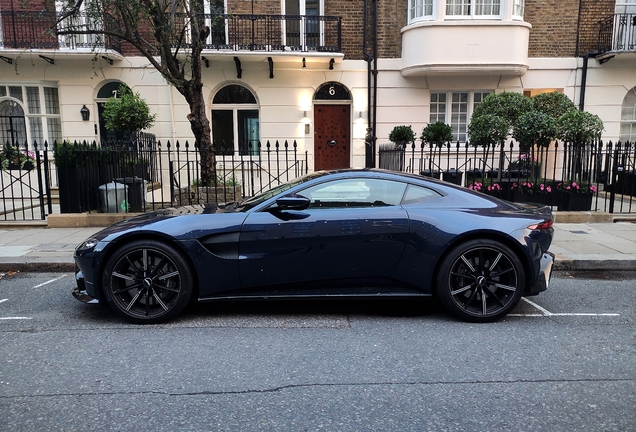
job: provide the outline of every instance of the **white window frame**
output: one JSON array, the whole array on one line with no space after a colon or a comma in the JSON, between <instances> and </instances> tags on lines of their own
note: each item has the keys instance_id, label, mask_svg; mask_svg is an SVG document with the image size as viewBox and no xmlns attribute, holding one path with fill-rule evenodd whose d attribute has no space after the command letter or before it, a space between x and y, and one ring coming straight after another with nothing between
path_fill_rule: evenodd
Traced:
<instances>
[{"instance_id":1,"label":"white window frame","mask_svg":"<svg viewBox=\"0 0 636 432\"><path fill-rule=\"evenodd\" d=\"M74 50L86 50L90 51L99 46L99 41L104 42L104 36L95 34L68 34L58 36L58 44L61 49ZM75 16L69 16L62 22L72 22L76 27L95 28L103 27L103 23L91 21L88 17L81 15L79 17ZM56 12L61 13L68 2L60 0L55 1ZM80 14L85 14L87 11L87 2L83 1L79 9ZM91 4L90 6L95 6Z\"/></svg>"},{"instance_id":2,"label":"white window frame","mask_svg":"<svg viewBox=\"0 0 636 432\"><path fill-rule=\"evenodd\" d=\"M286 20L283 20L281 28L283 44L287 46L287 39ZM306 5L305 0L297 0L299 3L299 15L306 16ZM319 20L320 26L319 32L320 36L319 44L324 46L324 22ZM318 16L324 16L324 6L325 0L318 0L319 8ZM300 31L300 47L306 47L305 35L305 31ZM281 9L282 15L287 15L286 10L286 0L281 0ZM305 29L308 23L303 19L300 24L300 29Z\"/></svg>"},{"instance_id":3,"label":"white window frame","mask_svg":"<svg viewBox=\"0 0 636 432\"><path fill-rule=\"evenodd\" d=\"M250 88L240 83L231 82L223 85L215 92L210 105L210 117L212 132L212 137L214 141L214 127L212 121L213 111L217 110L228 111L232 111L232 119L233 123L232 127L233 155L227 154L223 154L223 150L217 150L217 157L222 158L226 157L230 158L238 155L243 157L254 156L259 156L258 148L252 148L251 152L242 150L239 145L240 143L239 111L258 111L258 133L257 142L261 142L262 129L262 119L259 101L254 91ZM241 103L232 103L224 104L214 103L214 96L225 87L229 85L238 85L251 92L256 100L255 104Z\"/></svg>"},{"instance_id":4,"label":"white window frame","mask_svg":"<svg viewBox=\"0 0 636 432\"><path fill-rule=\"evenodd\" d=\"M49 114L46 110L46 98L44 92L44 88L59 88L52 84L32 83L16 83L0 82L0 86L6 87L6 96L0 96L0 100L11 100L18 103L22 108L24 112L26 127L27 141L30 149L33 145L32 130L32 119L38 119L41 123L42 142L38 142L38 146L42 146L46 141L51 149L54 141L63 139L63 123L61 119L61 107L59 103L59 89L58 90L58 103L57 108L58 114ZM38 88L39 104L39 113L32 113L28 104L26 87L34 87ZM49 131L49 125L47 119L58 119L60 126L60 135L56 137L52 136L52 131ZM10 96L9 87L22 87L22 100Z\"/></svg>"},{"instance_id":5,"label":"white window frame","mask_svg":"<svg viewBox=\"0 0 636 432\"><path fill-rule=\"evenodd\" d=\"M619 136L619 140L622 142L628 141L632 143L636 142L636 86L628 91L628 93L625 97L621 107L621 115ZM629 104L633 102L633 106Z\"/></svg>"},{"instance_id":6,"label":"white window frame","mask_svg":"<svg viewBox=\"0 0 636 432\"><path fill-rule=\"evenodd\" d=\"M436 4L438 0L409 0L408 7L408 22L412 23L420 21L431 20L435 19L435 12ZM430 5L430 14L426 14L427 9ZM418 8L421 12L421 14L418 14Z\"/></svg>"},{"instance_id":7,"label":"white window frame","mask_svg":"<svg viewBox=\"0 0 636 432\"><path fill-rule=\"evenodd\" d=\"M519 20L523 21L525 10L525 0L513 0L512 5L512 19L515 20ZM520 14L516 11L518 11L520 10Z\"/></svg>"},{"instance_id":8,"label":"white window frame","mask_svg":"<svg viewBox=\"0 0 636 432\"><path fill-rule=\"evenodd\" d=\"M454 91L436 90L430 92L429 103L430 101L429 114L429 123L441 121L451 126L453 135L453 142L465 142L469 139L467 131L473 111L478 104L487 94L494 93L494 90L466 90ZM440 104L440 102L432 102L434 95L439 95L441 94L445 95L445 103L444 111L433 113L432 105L436 104ZM453 96L461 97L462 93L467 95L466 102L453 102ZM454 110L454 105L459 104L466 104L466 111ZM454 120L452 115L457 115L461 116L463 113L466 117L464 122L460 119ZM476 102L476 95L478 95L477 99L481 99Z\"/></svg>"},{"instance_id":9,"label":"white window frame","mask_svg":"<svg viewBox=\"0 0 636 432\"><path fill-rule=\"evenodd\" d=\"M211 15L212 14L211 3L210 1L204 1L204 12L206 15L210 15L210 18L205 20L205 24L212 29L213 25ZM229 31L228 20L224 19L225 44L227 44L229 40ZM226 14L228 13L227 0L223 0L224 5L223 8L223 13ZM191 42L191 36L190 32L186 32L186 36L189 43Z\"/></svg>"},{"instance_id":10,"label":"white window frame","mask_svg":"<svg viewBox=\"0 0 636 432\"><path fill-rule=\"evenodd\" d=\"M470 14L452 14L448 13L449 1L451 0L445 0L445 15L446 19L453 20L482 19L496 19L501 20L503 16L504 1L500 0L458 0L463 2L468 3ZM478 15L475 13L477 4L483 2L492 2L499 2L499 14L482 15Z\"/></svg>"},{"instance_id":11,"label":"white window frame","mask_svg":"<svg viewBox=\"0 0 636 432\"><path fill-rule=\"evenodd\" d=\"M617 0L615 3L615 14L631 14L636 13L636 0L621 0L623 1Z\"/></svg>"}]
</instances>

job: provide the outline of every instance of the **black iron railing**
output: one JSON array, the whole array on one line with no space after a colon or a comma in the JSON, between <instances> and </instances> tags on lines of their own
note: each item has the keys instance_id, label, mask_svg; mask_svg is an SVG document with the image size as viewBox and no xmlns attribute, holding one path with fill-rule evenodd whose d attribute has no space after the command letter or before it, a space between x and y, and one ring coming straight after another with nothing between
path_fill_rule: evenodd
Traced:
<instances>
[{"instance_id":1,"label":"black iron railing","mask_svg":"<svg viewBox=\"0 0 636 432\"><path fill-rule=\"evenodd\" d=\"M251 51L272 52L341 52L341 17L334 16L278 15L233 14L202 14L201 17L210 30L205 42L205 50ZM121 30L116 18L108 14L82 11L62 19L56 26L56 20L62 17L61 12L49 11L24 11L0 10L0 48L23 49L33 48L44 49L58 49L105 48L121 52L121 42L115 38L98 34L80 34L86 32L97 31L110 28L117 31ZM187 14L175 14L174 33L176 38L184 28L187 39L190 37ZM190 40L174 41L175 46L180 45L190 46Z\"/></svg>"},{"instance_id":2,"label":"black iron railing","mask_svg":"<svg viewBox=\"0 0 636 432\"><path fill-rule=\"evenodd\" d=\"M210 29L210 33L206 39L205 44L205 50L254 51L271 52L282 51L315 52L341 52L341 17L335 16L275 15L237 14L203 14L204 22ZM188 26L187 15L177 14L184 27Z\"/></svg>"},{"instance_id":3,"label":"black iron railing","mask_svg":"<svg viewBox=\"0 0 636 432\"><path fill-rule=\"evenodd\" d=\"M1 28L0 48L11 49L27 49L31 48L42 49L57 49L59 46L57 37L54 31L56 19L56 11L24 11L0 10L0 30Z\"/></svg>"},{"instance_id":4,"label":"black iron railing","mask_svg":"<svg viewBox=\"0 0 636 432\"><path fill-rule=\"evenodd\" d=\"M593 206L587 209L615 213L636 213L636 145L630 142L605 144L600 141L585 145L557 142L548 148L540 147L525 148L515 143L482 147L464 143L448 144L441 147L423 144L412 144L406 147L381 146L379 154L379 167L393 170L419 174L440 179L513 201L523 199L535 202L542 202L560 209L567 207L559 200L565 195L553 193L574 183L589 189L590 185L595 190ZM525 197L519 196L525 192Z\"/></svg>"},{"instance_id":5,"label":"black iron railing","mask_svg":"<svg viewBox=\"0 0 636 432\"><path fill-rule=\"evenodd\" d=\"M143 212L171 206L237 201L243 197L248 197L309 172L307 151L299 152L296 141L270 141L244 146L249 151L216 153L216 179L213 184L205 185L201 182L200 154L196 145L155 141L151 134L137 134L132 141L107 143L88 142L33 146L21 145L16 147L8 143L0 146L0 156L5 148L10 149L10 160L0 159L2 166L0 181L0 220L20 220L43 219L50 213L113 212ZM53 190L59 193L59 207L52 200L57 194Z\"/></svg>"},{"instance_id":6,"label":"black iron railing","mask_svg":"<svg viewBox=\"0 0 636 432\"><path fill-rule=\"evenodd\" d=\"M602 53L609 52L636 51L636 14L617 14L599 22L598 51Z\"/></svg>"},{"instance_id":7,"label":"black iron railing","mask_svg":"<svg viewBox=\"0 0 636 432\"><path fill-rule=\"evenodd\" d=\"M116 38L100 35L65 34L90 30L98 30L114 25L112 18L106 15L96 14L78 13L64 19L56 25L56 21L61 16L59 12L51 11L28 11L0 10L0 48L9 49L64 49L73 50L83 48L91 49L100 48L110 49L121 52L121 44Z\"/></svg>"}]
</instances>

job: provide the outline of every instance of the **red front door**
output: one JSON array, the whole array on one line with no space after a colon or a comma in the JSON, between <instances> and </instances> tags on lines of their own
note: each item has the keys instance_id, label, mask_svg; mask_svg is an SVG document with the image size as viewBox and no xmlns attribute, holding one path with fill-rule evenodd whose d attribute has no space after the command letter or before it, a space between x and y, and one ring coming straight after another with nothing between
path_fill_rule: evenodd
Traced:
<instances>
[{"instance_id":1,"label":"red front door","mask_svg":"<svg viewBox=\"0 0 636 432\"><path fill-rule=\"evenodd\" d=\"M314 156L315 162L314 170L326 170L350 167L350 154L351 150L350 135L351 128L350 105L314 105Z\"/></svg>"}]
</instances>

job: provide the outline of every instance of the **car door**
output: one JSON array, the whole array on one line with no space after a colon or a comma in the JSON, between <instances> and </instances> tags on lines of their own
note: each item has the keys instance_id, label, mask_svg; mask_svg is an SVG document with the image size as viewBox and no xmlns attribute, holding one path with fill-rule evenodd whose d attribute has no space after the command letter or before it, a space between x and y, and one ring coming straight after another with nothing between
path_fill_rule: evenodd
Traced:
<instances>
[{"instance_id":1,"label":"car door","mask_svg":"<svg viewBox=\"0 0 636 432\"><path fill-rule=\"evenodd\" d=\"M408 235L409 225L407 213L399 205L406 187L403 183L380 179L366 178L344 178L321 183L296 192L310 200L309 208L301 211L261 211L252 213L246 218L240 234L239 255L240 282L242 288L266 285L322 280L370 277L390 277L399 260Z\"/></svg>"}]
</instances>

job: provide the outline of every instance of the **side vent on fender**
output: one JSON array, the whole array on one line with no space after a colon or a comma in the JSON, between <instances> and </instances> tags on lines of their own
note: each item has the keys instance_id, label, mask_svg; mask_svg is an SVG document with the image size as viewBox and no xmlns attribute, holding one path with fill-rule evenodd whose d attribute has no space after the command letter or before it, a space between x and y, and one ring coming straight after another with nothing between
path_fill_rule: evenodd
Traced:
<instances>
[{"instance_id":1,"label":"side vent on fender","mask_svg":"<svg viewBox=\"0 0 636 432\"><path fill-rule=\"evenodd\" d=\"M239 232L233 232L229 233L224 233L214 234L204 237L199 240L203 247L216 256L223 259L238 259Z\"/></svg>"}]
</instances>

